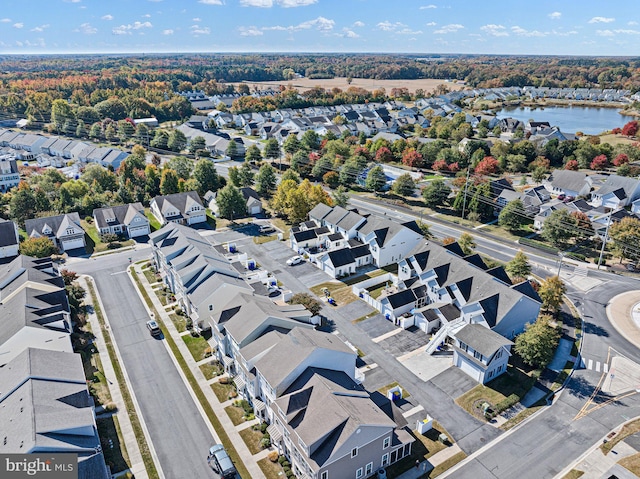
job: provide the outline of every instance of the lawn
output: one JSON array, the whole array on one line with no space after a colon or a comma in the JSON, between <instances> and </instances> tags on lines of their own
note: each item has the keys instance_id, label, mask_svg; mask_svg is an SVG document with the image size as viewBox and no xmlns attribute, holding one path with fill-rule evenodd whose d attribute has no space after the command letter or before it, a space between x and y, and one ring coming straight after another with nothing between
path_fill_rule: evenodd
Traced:
<instances>
[{"instance_id":1,"label":"lawn","mask_svg":"<svg viewBox=\"0 0 640 479\"><path fill-rule=\"evenodd\" d=\"M149 221L150 223L150 228L152 232L157 230L161 228L161 225L154 215L151 212L147 207L145 210L145 215Z\"/></svg>"},{"instance_id":2,"label":"lawn","mask_svg":"<svg viewBox=\"0 0 640 479\"><path fill-rule=\"evenodd\" d=\"M618 443L627 437L635 434L640 432L640 419L637 419L623 426L619 433L605 443L601 444L600 448L605 455L609 453Z\"/></svg>"},{"instance_id":3,"label":"lawn","mask_svg":"<svg viewBox=\"0 0 640 479\"><path fill-rule=\"evenodd\" d=\"M261 441L264 435L260 430L255 430L251 427L241 430L239 433L242 438L247 446L251 454L256 454L264 449L261 447Z\"/></svg>"},{"instance_id":4,"label":"lawn","mask_svg":"<svg viewBox=\"0 0 640 479\"><path fill-rule=\"evenodd\" d=\"M106 464L110 467L112 473L117 473L130 468L130 463L124 442L122 441L122 437L118 421L115 415L96 419L96 424Z\"/></svg>"},{"instance_id":5,"label":"lawn","mask_svg":"<svg viewBox=\"0 0 640 479\"><path fill-rule=\"evenodd\" d=\"M609 134L600 135L601 143L608 143L613 146L620 144L628 144L630 145L635 143L635 140L632 139L623 135Z\"/></svg>"},{"instance_id":6,"label":"lawn","mask_svg":"<svg viewBox=\"0 0 640 479\"><path fill-rule=\"evenodd\" d=\"M224 384L217 382L211 383L211 387L218 400L222 403L226 401L232 397L234 393L237 395L235 388L232 384Z\"/></svg>"},{"instance_id":7,"label":"lawn","mask_svg":"<svg viewBox=\"0 0 640 479\"><path fill-rule=\"evenodd\" d=\"M289 238L291 225L287 224L283 219L279 218L275 218L271 219L271 221L272 225L277 229L278 229L283 232L283 240L288 240Z\"/></svg>"},{"instance_id":8,"label":"lawn","mask_svg":"<svg viewBox=\"0 0 640 479\"><path fill-rule=\"evenodd\" d=\"M277 235L269 235L265 236L257 236L253 237L253 240L255 244L262 244L277 240Z\"/></svg>"},{"instance_id":9,"label":"lawn","mask_svg":"<svg viewBox=\"0 0 640 479\"><path fill-rule=\"evenodd\" d=\"M158 278L151 268L145 268L147 269L143 269L143 272L145 277L150 284L153 284L159 282Z\"/></svg>"},{"instance_id":10,"label":"lawn","mask_svg":"<svg viewBox=\"0 0 640 479\"><path fill-rule=\"evenodd\" d=\"M435 420L432 429L424 434L420 434L415 430L410 433L417 439L412 446L410 455L395 463L387 468L387 477L396 477L415 466L416 460L422 461L447 448L452 444L451 435ZM445 434L449 439L448 445L441 443L438 438L440 434Z\"/></svg>"},{"instance_id":11,"label":"lawn","mask_svg":"<svg viewBox=\"0 0 640 479\"><path fill-rule=\"evenodd\" d=\"M505 409L503 406L510 402L516 403L528 392L536 381L536 379L533 374L529 375L521 370L509 365L506 373L491 381L485 385L478 385L466 393L456 399L456 403L470 414L477 417L484 418L482 407L483 402L488 402L492 410L498 413ZM514 401L507 401L511 397Z\"/></svg>"},{"instance_id":12,"label":"lawn","mask_svg":"<svg viewBox=\"0 0 640 479\"><path fill-rule=\"evenodd\" d=\"M170 313L169 316L171 319L176 329L179 333L186 331L186 318L183 316L179 315L175 313Z\"/></svg>"},{"instance_id":13,"label":"lawn","mask_svg":"<svg viewBox=\"0 0 640 479\"><path fill-rule=\"evenodd\" d=\"M640 453L638 453L624 458L619 461L619 464L630 471L635 475L640 477ZM575 476L578 477L580 476Z\"/></svg>"},{"instance_id":14,"label":"lawn","mask_svg":"<svg viewBox=\"0 0 640 479\"><path fill-rule=\"evenodd\" d=\"M332 296L336 301L338 306L341 306L357 300L358 298L352 293L351 286L343 284L343 282L337 281L330 281L316 285L310 288L311 291L320 298L324 298L323 288L327 288Z\"/></svg>"},{"instance_id":15,"label":"lawn","mask_svg":"<svg viewBox=\"0 0 640 479\"><path fill-rule=\"evenodd\" d=\"M446 460L437 466L433 470L428 477L430 478L434 478L438 476L446 471L466 458L466 454L463 452L459 452L450 458Z\"/></svg>"},{"instance_id":16,"label":"lawn","mask_svg":"<svg viewBox=\"0 0 640 479\"><path fill-rule=\"evenodd\" d=\"M278 462L271 462L268 458L264 458L257 463L267 479L282 479L287 476L285 476L282 468Z\"/></svg>"},{"instance_id":17,"label":"lawn","mask_svg":"<svg viewBox=\"0 0 640 479\"><path fill-rule=\"evenodd\" d=\"M200 365L200 369L205 377L208 380L218 376L222 374L223 370L217 360L213 360L208 363Z\"/></svg>"},{"instance_id":18,"label":"lawn","mask_svg":"<svg viewBox=\"0 0 640 479\"><path fill-rule=\"evenodd\" d=\"M225 411L234 425L236 426L245 422L245 417L244 419L245 412L243 408L233 405L225 407Z\"/></svg>"},{"instance_id":19,"label":"lawn","mask_svg":"<svg viewBox=\"0 0 640 479\"><path fill-rule=\"evenodd\" d=\"M407 398L411 395L403 388L399 384L398 382L393 382L377 390L386 397L389 390L395 387L400 386L402 390L403 392L403 398Z\"/></svg>"},{"instance_id":20,"label":"lawn","mask_svg":"<svg viewBox=\"0 0 640 479\"><path fill-rule=\"evenodd\" d=\"M384 290L386 289L388 285L387 282L377 285L367 288L367 290L370 296L375 299L379 298Z\"/></svg>"},{"instance_id":21,"label":"lawn","mask_svg":"<svg viewBox=\"0 0 640 479\"><path fill-rule=\"evenodd\" d=\"M370 313L361 317L351 321L354 324L364 321L379 314L380 313L376 310L375 310Z\"/></svg>"},{"instance_id":22,"label":"lawn","mask_svg":"<svg viewBox=\"0 0 640 479\"><path fill-rule=\"evenodd\" d=\"M92 222L91 224L84 220L81 220L81 225L85 231L88 238L86 242L86 248L87 253L91 254L99 252L103 252L109 250L108 243L103 243L100 238L100 236L94 224ZM131 239L114 242L123 247L129 246L135 243L135 241Z\"/></svg>"},{"instance_id":23,"label":"lawn","mask_svg":"<svg viewBox=\"0 0 640 479\"><path fill-rule=\"evenodd\" d=\"M205 358L205 352L210 346L207 339L211 337L211 332L205 332L205 334L196 337L189 335L182 336L182 338L186 344L192 355L195 360L199 361Z\"/></svg>"},{"instance_id":24,"label":"lawn","mask_svg":"<svg viewBox=\"0 0 640 479\"><path fill-rule=\"evenodd\" d=\"M586 472L575 469L573 469L567 473L562 479L577 479L581 477L585 474L585 473Z\"/></svg>"}]
</instances>

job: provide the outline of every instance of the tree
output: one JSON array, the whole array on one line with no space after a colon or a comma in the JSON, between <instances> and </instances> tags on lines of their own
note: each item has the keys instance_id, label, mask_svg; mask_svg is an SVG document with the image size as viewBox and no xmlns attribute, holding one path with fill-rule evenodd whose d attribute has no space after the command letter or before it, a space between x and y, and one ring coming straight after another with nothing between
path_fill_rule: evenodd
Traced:
<instances>
[{"instance_id":1,"label":"tree","mask_svg":"<svg viewBox=\"0 0 640 479\"><path fill-rule=\"evenodd\" d=\"M81 180L85 182L89 186L93 187L94 181L101 191L115 191L117 188L117 176L111 171L97 163L90 163L85 168L81 176Z\"/></svg>"},{"instance_id":2,"label":"tree","mask_svg":"<svg viewBox=\"0 0 640 479\"><path fill-rule=\"evenodd\" d=\"M386 163L390 162L394 160L393 154L389 148L385 146L383 146L376 150L375 161L381 163Z\"/></svg>"},{"instance_id":3,"label":"tree","mask_svg":"<svg viewBox=\"0 0 640 479\"><path fill-rule=\"evenodd\" d=\"M434 237L430 230L430 225L427 223L423 221L418 221L417 224L425 238L430 238Z\"/></svg>"},{"instance_id":4,"label":"tree","mask_svg":"<svg viewBox=\"0 0 640 479\"><path fill-rule=\"evenodd\" d=\"M179 192L178 182L179 178L175 171L169 168L163 169L160 184L160 193L163 195L167 195L177 193Z\"/></svg>"},{"instance_id":5,"label":"tree","mask_svg":"<svg viewBox=\"0 0 640 479\"><path fill-rule=\"evenodd\" d=\"M499 166L498 162L495 158L490 156L486 156L476 165L474 170L476 174L483 176L489 175L493 175L499 171Z\"/></svg>"},{"instance_id":6,"label":"tree","mask_svg":"<svg viewBox=\"0 0 640 479\"><path fill-rule=\"evenodd\" d=\"M275 138L271 138L266 141L263 153L265 159L272 159L279 158L280 154L280 147L277 140Z\"/></svg>"},{"instance_id":7,"label":"tree","mask_svg":"<svg viewBox=\"0 0 640 479\"><path fill-rule=\"evenodd\" d=\"M447 199L451 192L451 189L440 179L436 179L428 183L430 184L421 191L426 205L430 208L435 208L444 205L447 201Z\"/></svg>"},{"instance_id":8,"label":"tree","mask_svg":"<svg viewBox=\"0 0 640 479\"><path fill-rule=\"evenodd\" d=\"M541 183L545 178L547 173L547 171L544 167L538 166L540 167L536 167L532 173L532 177L533 181L537 183Z\"/></svg>"},{"instance_id":9,"label":"tree","mask_svg":"<svg viewBox=\"0 0 640 479\"><path fill-rule=\"evenodd\" d=\"M541 233L542 237L556 246L563 246L575 236L575 229L577 222L575 218L571 216L567 210L554 210L548 218L544 221Z\"/></svg>"},{"instance_id":10,"label":"tree","mask_svg":"<svg viewBox=\"0 0 640 479\"><path fill-rule=\"evenodd\" d=\"M413 148L407 148L402 155L402 163L410 167L415 168L419 168L423 166L424 160L421 154Z\"/></svg>"},{"instance_id":11,"label":"tree","mask_svg":"<svg viewBox=\"0 0 640 479\"><path fill-rule=\"evenodd\" d=\"M590 168L594 170L599 171L606 169L609 165L608 159L606 155L602 154L604 155L599 155L593 158L593 159L590 164Z\"/></svg>"},{"instance_id":12,"label":"tree","mask_svg":"<svg viewBox=\"0 0 640 479\"><path fill-rule=\"evenodd\" d=\"M543 302L542 305L545 309L553 313L558 312L563 301L563 296L566 292L566 287L561 279L557 276L553 276L543 281L540 286L538 292Z\"/></svg>"},{"instance_id":13,"label":"tree","mask_svg":"<svg viewBox=\"0 0 640 479\"><path fill-rule=\"evenodd\" d=\"M171 151L177 152L181 152L186 147L187 143L187 139L184 133L181 130L173 129L169 135L167 146Z\"/></svg>"},{"instance_id":14,"label":"tree","mask_svg":"<svg viewBox=\"0 0 640 479\"><path fill-rule=\"evenodd\" d=\"M300 142L301 147L307 150L307 151L311 151L318 150L320 146L320 138L318 134L313 130L306 130L303 135Z\"/></svg>"},{"instance_id":15,"label":"tree","mask_svg":"<svg viewBox=\"0 0 640 479\"><path fill-rule=\"evenodd\" d=\"M324 183L328 186L333 189L337 188L339 185L339 174L334 171L327 171L322 177L323 183Z\"/></svg>"},{"instance_id":16,"label":"tree","mask_svg":"<svg viewBox=\"0 0 640 479\"><path fill-rule=\"evenodd\" d=\"M247 213L247 209L246 202L240 190L231 184L227 184L224 188L220 189L216 197L216 201L218 208L218 212L219 216L229 219L232 221L236 218L244 217Z\"/></svg>"},{"instance_id":17,"label":"tree","mask_svg":"<svg viewBox=\"0 0 640 479\"><path fill-rule=\"evenodd\" d=\"M552 318L547 315L542 315L532 324L525 325L525 331L518 336L515 341L515 351L522 359L525 363L538 368L544 368L552 359L554 355L561 336L561 329L552 324Z\"/></svg>"},{"instance_id":18,"label":"tree","mask_svg":"<svg viewBox=\"0 0 640 479\"><path fill-rule=\"evenodd\" d=\"M169 135L165 130L156 130L154 137L151 142L151 147L163 150L167 150L168 147Z\"/></svg>"},{"instance_id":19,"label":"tree","mask_svg":"<svg viewBox=\"0 0 640 479\"><path fill-rule=\"evenodd\" d=\"M333 204L336 206L346 207L349 201L349 195L347 189L343 186L339 186L333 191L332 196Z\"/></svg>"},{"instance_id":20,"label":"tree","mask_svg":"<svg viewBox=\"0 0 640 479\"><path fill-rule=\"evenodd\" d=\"M465 255L468 255L472 254L476 245L475 241L472 235L468 233L464 232L460 236L458 243L462 250Z\"/></svg>"},{"instance_id":21,"label":"tree","mask_svg":"<svg viewBox=\"0 0 640 479\"><path fill-rule=\"evenodd\" d=\"M523 203L520 199L516 199L509 202L500 212L498 218L498 224L507 228L512 231L519 229L526 223L527 219L524 215L524 207Z\"/></svg>"},{"instance_id":22,"label":"tree","mask_svg":"<svg viewBox=\"0 0 640 479\"><path fill-rule=\"evenodd\" d=\"M271 165L267 164L263 164L260 168L255 178L256 182L256 191L263 197L268 199L272 196L276 189L277 185L277 179L275 169Z\"/></svg>"},{"instance_id":23,"label":"tree","mask_svg":"<svg viewBox=\"0 0 640 479\"><path fill-rule=\"evenodd\" d=\"M254 163L260 162L262 159L262 155L260 149L255 144L251 144L247 149L245 153L245 160Z\"/></svg>"},{"instance_id":24,"label":"tree","mask_svg":"<svg viewBox=\"0 0 640 479\"><path fill-rule=\"evenodd\" d=\"M304 306L314 316L318 314L322 308L322 303L307 293L296 293L291 297L290 302L292 304L300 304Z\"/></svg>"},{"instance_id":25,"label":"tree","mask_svg":"<svg viewBox=\"0 0 640 479\"><path fill-rule=\"evenodd\" d=\"M415 189L415 183L413 179L409 173L406 173L399 176L393 183L392 187L392 191L396 194L402 196L408 196L412 195Z\"/></svg>"},{"instance_id":26,"label":"tree","mask_svg":"<svg viewBox=\"0 0 640 479\"><path fill-rule=\"evenodd\" d=\"M365 182L365 187L371 191L376 192L382 191L386 185L386 176L383 169L379 166L375 166L369 170Z\"/></svg>"},{"instance_id":27,"label":"tree","mask_svg":"<svg viewBox=\"0 0 640 479\"><path fill-rule=\"evenodd\" d=\"M216 192L220 187L220 179L218 175L214 163L207 159L200 159L195 165L193 172L193 178L197 181L197 186L196 190L201 197L208 191Z\"/></svg>"},{"instance_id":28,"label":"tree","mask_svg":"<svg viewBox=\"0 0 640 479\"><path fill-rule=\"evenodd\" d=\"M90 127L89 137L94 140L99 139L102 137L102 126L100 122L95 122L97 123L92 124L91 129Z\"/></svg>"},{"instance_id":29,"label":"tree","mask_svg":"<svg viewBox=\"0 0 640 479\"><path fill-rule=\"evenodd\" d=\"M178 177L182 179L187 180L191 177L192 171L194 167L194 161L184 156L175 156L168 161L165 166L170 169L174 170Z\"/></svg>"},{"instance_id":30,"label":"tree","mask_svg":"<svg viewBox=\"0 0 640 479\"><path fill-rule=\"evenodd\" d=\"M34 217L36 212L36 199L34 193L26 183L21 182L18 187L17 191L12 192L9 207L9 215L19 226L24 227L25 220Z\"/></svg>"},{"instance_id":31,"label":"tree","mask_svg":"<svg viewBox=\"0 0 640 479\"><path fill-rule=\"evenodd\" d=\"M293 180L296 184L300 184L301 180L299 175L293 170L292 169L288 169L282 174L281 181L282 182L288 180Z\"/></svg>"},{"instance_id":32,"label":"tree","mask_svg":"<svg viewBox=\"0 0 640 479\"><path fill-rule=\"evenodd\" d=\"M250 164L246 160L241 166L238 171L238 179L240 187L249 187L253 186L255 174L253 172Z\"/></svg>"},{"instance_id":33,"label":"tree","mask_svg":"<svg viewBox=\"0 0 640 479\"><path fill-rule=\"evenodd\" d=\"M233 166L229 168L228 169L228 176L229 180L234 186L239 187L241 186L240 173L239 167Z\"/></svg>"},{"instance_id":34,"label":"tree","mask_svg":"<svg viewBox=\"0 0 640 479\"><path fill-rule=\"evenodd\" d=\"M638 128L638 122L634 120L625 124L622 130L622 134L626 136L634 136L637 134Z\"/></svg>"},{"instance_id":35,"label":"tree","mask_svg":"<svg viewBox=\"0 0 640 479\"><path fill-rule=\"evenodd\" d=\"M479 217L484 220L491 218L493 214L493 203L491 199L491 190L490 183L487 181L476 186L473 190L473 195L468 204L469 208L469 212L474 212L481 216Z\"/></svg>"},{"instance_id":36,"label":"tree","mask_svg":"<svg viewBox=\"0 0 640 479\"><path fill-rule=\"evenodd\" d=\"M236 142L234 140L230 140L227 147L225 151L225 155L232 159L233 159L239 156L238 146Z\"/></svg>"},{"instance_id":37,"label":"tree","mask_svg":"<svg viewBox=\"0 0 640 479\"><path fill-rule=\"evenodd\" d=\"M51 121L56 129L57 131L61 131L65 122L70 119L75 119L71 106L68 101L61 99L53 100L51 107Z\"/></svg>"},{"instance_id":38,"label":"tree","mask_svg":"<svg viewBox=\"0 0 640 479\"><path fill-rule=\"evenodd\" d=\"M531 266L528 261L528 257L521 251L518 251L512 260L508 262L505 268L507 272L512 279L520 278L525 279L531 274Z\"/></svg>"},{"instance_id":39,"label":"tree","mask_svg":"<svg viewBox=\"0 0 640 479\"><path fill-rule=\"evenodd\" d=\"M340 184L344 186L350 186L355 183L358 176L362 170L356 161L352 159L348 159L342 166L340 170L339 175Z\"/></svg>"},{"instance_id":40,"label":"tree","mask_svg":"<svg viewBox=\"0 0 640 479\"><path fill-rule=\"evenodd\" d=\"M283 143L282 148L287 154L292 155L296 153L301 147L300 141L298 139L296 134L289 134Z\"/></svg>"},{"instance_id":41,"label":"tree","mask_svg":"<svg viewBox=\"0 0 640 479\"><path fill-rule=\"evenodd\" d=\"M118 136L121 142L125 143L132 138L135 132L135 126L130 119L125 119L118 122Z\"/></svg>"},{"instance_id":42,"label":"tree","mask_svg":"<svg viewBox=\"0 0 640 479\"><path fill-rule=\"evenodd\" d=\"M618 167L626 164L630 162L629 156L624 153L621 153L617 155L613 161L614 166Z\"/></svg>"},{"instance_id":43,"label":"tree","mask_svg":"<svg viewBox=\"0 0 640 479\"><path fill-rule=\"evenodd\" d=\"M206 142L203 136L195 136L190 140L189 145L189 152L192 154L197 154L198 151L206 148Z\"/></svg>"},{"instance_id":44,"label":"tree","mask_svg":"<svg viewBox=\"0 0 640 479\"><path fill-rule=\"evenodd\" d=\"M105 139L110 142L115 142L117 138L117 132L115 126L114 128L114 123L110 123L105 129L104 136L105 134Z\"/></svg>"},{"instance_id":45,"label":"tree","mask_svg":"<svg viewBox=\"0 0 640 479\"><path fill-rule=\"evenodd\" d=\"M75 136L79 138L83 138L87 137L88 133L87 131L85 122L81 120L78 120L77 125L75 131Z\"/></svg>"},{"instance_id":46,"label":"tree","mask_svg":"<svg viewBox=\"0 0 640 479\"><path fill-rule=\"evenodd\" d=\"M28 238L21 242L19 249L21 254L38 258L44 258L56 253L57 249L52 240L47 237L40 237L38 238Z\"/></svg>"},{"instance_id":47,"label":"tree","mask_svg":"<svg viewBox=\"0 0 640 479\"><path fill-rule=\"evenodd\" d=\"M633 217L625 217L620 221L611 225L609 229L609 236L613 241L613 248L614 254L622 259L632 259L637 261L640 257L638 252L640 247L640 220Z\"/></svg>"}]
</instances>

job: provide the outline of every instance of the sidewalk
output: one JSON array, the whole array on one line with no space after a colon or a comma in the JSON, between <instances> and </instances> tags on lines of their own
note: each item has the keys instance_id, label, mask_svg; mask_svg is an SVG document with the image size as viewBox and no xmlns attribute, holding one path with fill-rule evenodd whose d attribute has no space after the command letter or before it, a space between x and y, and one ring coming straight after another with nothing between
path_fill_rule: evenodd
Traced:
<instances>
[{"instance_id":1,"label":"sidewalk","mask_svg":"<svg viewBox=\"0 0 640 479\"><path fill-rule=\"evenodd\" d=\"M398 479L418 479L423 477L437 466L441 464L460 452L463 452L458 445L456 444L440 451L429 458L420 462L417 467L413 467L396 478Z\"/></svg>"},{"instance_id":2,"label":"sidewalk","mask_svg":"<svg viewBox=\"0 0 640 479\"><path fill-rule=\"evenodd\" d=\"M223 406L218 400L210 386L209 382L204 376L182 338L162 304L144 275L141 264L131 265L138 274L141 284L145 289L168 332L176 344L189 368L196 379L202 391L239 455L253 479L267 479L256 462L264 457L259 453L255 456L251 454L246 444L231 421ZM216 442L220 443L219 436L211 424L198 399L194 393L169 347L166 342L164 343L195 403ZM134 287L140 296L138 288L131 275L131 267L127 270ZM142 302L147 309L147 304L141 296Z\"/></svg>"},{"instance_id":3,"label":"sidewalk","mask_svg":"<svg viewBox=\"0 0 640 479\"><path fill-rule=\"evenodd\" d=\"M100 360L102 364L102 371L109 384L109 388L112 400L117 406L117 412L116 414L130 463L130 470L136 478L143 479L147 479L148 477L142 458L137 440L135 436L127 409L123 399L121 390L114 371L111 358L109 356L100 324L93 309L93 299L88 292L87 281L87 277L84 275L78 278L78 283L87 291L87 295L84 301L87 306L91 306L91 313L87 314L87 319L91 327L92 332L95 337L94 341L99 353ZM112 342L116 348L115 342ZM98 296L97 300L100 301Z\"/></svg>"}]
</instances>

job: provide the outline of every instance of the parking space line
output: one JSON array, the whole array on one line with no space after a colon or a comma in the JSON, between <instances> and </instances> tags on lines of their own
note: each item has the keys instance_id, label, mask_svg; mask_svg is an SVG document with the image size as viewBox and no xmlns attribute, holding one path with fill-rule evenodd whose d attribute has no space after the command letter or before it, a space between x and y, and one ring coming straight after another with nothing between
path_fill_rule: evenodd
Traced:
<instances>
[{"instance_id":1,"label":"parking space line","mask_svg":"<svg viewBox=\"0 0 640 479\"><path fill-rule=\"evenodd\" d=\"M593 361L594 360L590 359L589 358L588 363L587 369L591 370L593 365Z\"/></svg>"},{"instance_id":2,"label":"parking space line","mask_svg":"<svg viewBox=\"0 0 640 479\"><path fill-rule=\"evenodd\" d=\"M424 409L422 405L419 405L407 411L402 413L403 417L406 418L414 414L424 410Z\"/></svg>"},{"instance_id":3,"label":"parking space line","mask_svg":"<svg viewBox=\"0 0 640 479\"><path fill-rule=\"evenodd\" d=\"M393 330L372 339L373 343L378 343L403 331L403 329L401 328L397 328Z\"/></svg>"}]
</instances>

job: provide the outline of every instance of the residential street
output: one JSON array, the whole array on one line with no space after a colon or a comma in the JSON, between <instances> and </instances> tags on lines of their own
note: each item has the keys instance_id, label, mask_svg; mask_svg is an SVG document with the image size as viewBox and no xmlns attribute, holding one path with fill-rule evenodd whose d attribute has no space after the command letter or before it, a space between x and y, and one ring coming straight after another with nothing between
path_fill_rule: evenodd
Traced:
<instances>
[{"instance_id":1,"label":"residential street","mask_svg":"<svg viewBox=\"0 0 640 479\"><path fill-rule=\"evenodd\" d=\"M94 260L79 261L65 266L76 272L93 276L103 303L134 394L140 407L140 413L146 424L165 478L205 478L213 476L206 462L209 447L214 443L211 434L199 412L161 339L152 338L146 327L147 313L125 271L129 264L128 256L134 261L148 257L150 250L111 254Z\"/></svg>"}]
</instances>

